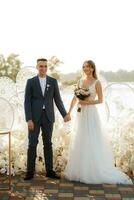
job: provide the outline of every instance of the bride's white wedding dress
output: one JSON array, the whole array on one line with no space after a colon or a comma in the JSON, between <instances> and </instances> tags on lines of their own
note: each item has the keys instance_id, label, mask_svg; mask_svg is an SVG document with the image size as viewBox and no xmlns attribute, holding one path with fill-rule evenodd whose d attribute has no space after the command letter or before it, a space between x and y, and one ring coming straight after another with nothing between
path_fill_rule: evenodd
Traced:
<instances>
[{"instance_id":1,"label":"bride's white wedding dress","mask_svg":"<svg viewBox=\"0 0 134 200\"><path fill-rule=\"evenodd\" d=\"M81 112L77 112L76 118L71 136L71 140L69 149L68 162L64 172L65 177L71 180L94 184L108 183L111 184L119 183L124 184L133 184L130 178L120 170L114 166L114 162L111 148L108 141L104 135L104 133L97 109L95 105L85 105L81 107ZM95 99L96 95L96 91L95 86L97 79L89 86L90 94L90 98ZM82 79L79 83L82 84Z\"/></svg>"}]
</instances>

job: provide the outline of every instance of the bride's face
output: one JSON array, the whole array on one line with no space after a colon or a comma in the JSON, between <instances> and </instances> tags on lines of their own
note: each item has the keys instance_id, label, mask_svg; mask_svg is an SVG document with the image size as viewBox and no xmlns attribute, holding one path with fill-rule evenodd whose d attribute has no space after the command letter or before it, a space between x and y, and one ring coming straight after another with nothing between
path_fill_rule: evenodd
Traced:
<instances>
[{"instance_id":1,"label":"bride's face","mask_svg":"<svg viewBox=\"0 0 134 200\"><path fill-rule=\"evenodd\" d=\"M93 69L89 64L85 62L83 66L83 72L87 75L92 75L93 71Z\"/></svg>"}]
</instances>

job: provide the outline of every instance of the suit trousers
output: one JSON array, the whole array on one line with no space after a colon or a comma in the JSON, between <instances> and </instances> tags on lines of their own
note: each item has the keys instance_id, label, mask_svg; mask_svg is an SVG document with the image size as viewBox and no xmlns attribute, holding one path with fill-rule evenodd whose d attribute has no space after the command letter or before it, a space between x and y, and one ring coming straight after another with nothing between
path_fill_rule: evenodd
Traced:
<instances>
[{"instance_id":1,"label":"suit trousers","mask_svg":"<svg viewBox=\"0 0 134 200\"><path fill-rule=\"evenodd\" d=\"M52 143L51 139L52 139L53 126L53 122L50 122L50 121L47 116L45 110L42 110L42 112L40 120L38 122L34 123L34 130L29 130L28 135L29 142L28 146L27 157L27 173L34 174L35 168L35 163L37 155L37 147L40 130L41 128L42 134L43 146L44 156L46 171L48 172L52 170L53 170L53 156Z\"/></svg>"}]
</instances>

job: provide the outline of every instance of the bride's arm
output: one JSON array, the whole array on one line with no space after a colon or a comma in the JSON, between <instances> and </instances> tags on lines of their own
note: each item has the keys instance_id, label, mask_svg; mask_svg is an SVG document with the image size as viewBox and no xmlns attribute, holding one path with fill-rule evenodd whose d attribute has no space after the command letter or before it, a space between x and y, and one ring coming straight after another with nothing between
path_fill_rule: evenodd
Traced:
<instances>
[{"instance_id":1,"label":"bride's arm","mask_svg":"<svg viewBox=\"0 0 134 200\"><path fill-rule=\"evenodd\" d=\"M68 114L71 114L71 112L73 109L77 101L77 99L75 95L71 101L69 110Z\"/></svg>"},{"instance_id":2,"label":"bride's arm","mask_svg":"<svg viewBox=\"0 0 134 200\"><path fill-rule=\"evenodd\" d=\"M78 100L76 96L74 95L71 101L70 106L68 113L70 115L75 105ZM80 80L79 80L76 85L76 87L79 87L80 83Z\"/></svg>"},{"instance_id":3,"label":"bride's arm","mask_svg":"<svg viewBox=\"0 0 134 200\"><path fill-rule=\"evenodd\" d=\"M96 87L97 98L98 97L96 100L94 100L89 99L84 101L80 101L78 102L82 105L90 105L99 104L103 102L103 95L101 83L99 80L96 82L95 88Z\"/></svg>"}]
</instances>

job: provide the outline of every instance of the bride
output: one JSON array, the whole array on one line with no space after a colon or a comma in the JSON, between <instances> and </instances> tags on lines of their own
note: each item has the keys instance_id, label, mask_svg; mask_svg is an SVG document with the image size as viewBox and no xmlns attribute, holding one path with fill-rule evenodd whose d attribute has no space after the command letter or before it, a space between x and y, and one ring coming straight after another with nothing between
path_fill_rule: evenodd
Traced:
<instances>
[{"instance_id":1,"label":"bride","mask_svg":"<svg viewBox=\"0 0 134 200\"><path fill-rule=\"evenodd\" d=\"M114 162L112 152L110 145L104 134L103 128L97 111L96 104L99 104L103 102L103 98L101 82L97 78L96 69L95 65L93 61L89 60L84 62L83 66L83 70L85 77L79 80L76 86L80 88L85 88L89 90L90 96L84 100L79 100L75 95L71 101L70 108L68 114L69 116L71 113L73 108L77 102L82 106L78 110L75 121L71 136L71 140L69 149L68 162L64 172L65 177L70 180L79 181L85 183L99 184L104 183L114 184L118 183L125 184L132 184L131 179L124 173L114 166Z\"/></svg>"}]
</instances>

